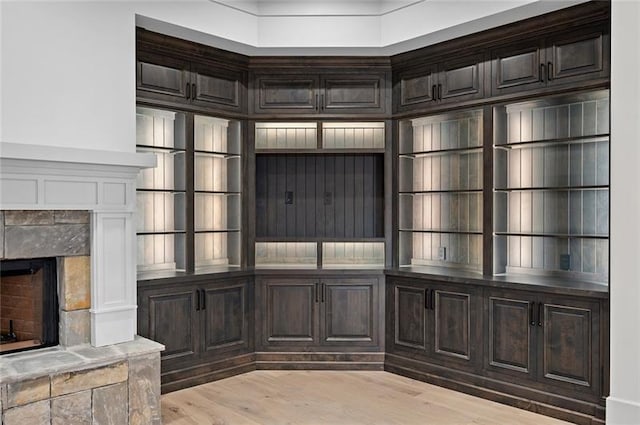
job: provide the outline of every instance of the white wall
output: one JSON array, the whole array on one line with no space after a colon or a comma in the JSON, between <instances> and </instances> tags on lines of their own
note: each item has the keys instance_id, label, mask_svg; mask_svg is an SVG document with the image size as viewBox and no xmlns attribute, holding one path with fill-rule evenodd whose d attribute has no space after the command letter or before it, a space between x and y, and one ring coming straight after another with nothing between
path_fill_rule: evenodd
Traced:
<instances>
[{"instance_id":1,"label":"white wall","mask_svg":"<svg viewBox=\"0 0 640 425\"><path fill-rule=\"evenodd\" d=\"M611 278L610 282L611 304L611 387L610 396L607 400L607 425L640 425L640 191L640 118L640 28L640 2L633 1L613 0L612 7L611 145Z\"/></svg>"},{"instance_id":2,"label":"white wall","mask_svg":"<svg viewBox=\"0 0 640 425\"><path fill-rule=\"evenodd\" d=\"M3 2L0 26L2 33L2 127L0 141L9 142L124 151L133 151L135 143L135 80L133 74L135 55L135 20L126 3L84 2Z\"/></svg>"}]
</instances>

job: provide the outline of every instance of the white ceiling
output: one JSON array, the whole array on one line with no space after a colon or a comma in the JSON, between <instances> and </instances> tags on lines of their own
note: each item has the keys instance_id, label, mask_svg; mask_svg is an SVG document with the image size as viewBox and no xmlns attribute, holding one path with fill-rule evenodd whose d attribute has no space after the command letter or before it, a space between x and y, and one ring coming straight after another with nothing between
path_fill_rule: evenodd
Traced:
<instances>
[{"instance_id":1,"label":"white ceiling","mask_svg":"<svg viewBox=\"0 0 640 425\"><path fill-rule=\"evenodd\" d=\"M582 3L588 0L195 0L137 1L136 24L149 30L252 56L265 55L382 55L387 56L423 47Z\"/></svg>"},{"instance_id":2,"label":"white ceiling","mask_svg":"<svg viewBox=\"0 0 640 425\"><path fill-rule=\"evenodd\" d=\"M327 0L323 1L313 0L209 0L212 2L227 6L259 17L274 16L381 16L395 11L428 0Z\"/></svg>"}]
</instances>

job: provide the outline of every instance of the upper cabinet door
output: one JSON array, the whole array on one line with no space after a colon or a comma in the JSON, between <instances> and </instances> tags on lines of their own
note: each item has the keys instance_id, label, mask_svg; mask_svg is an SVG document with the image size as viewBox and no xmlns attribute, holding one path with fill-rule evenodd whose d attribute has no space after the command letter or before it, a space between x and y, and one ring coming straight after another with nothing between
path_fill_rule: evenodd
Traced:
<instances>
[{"instance_id":1,"label":"upper cabinet door","mask_svg":"<svg viewBox=\"0 0 640 425\"><path fill-rule=\"evenodd\" d=\"M608 55L608 35L605 27L587 28L581 32L575 31L569 34L548 39L547 47L547 77L549 84L564 84L592 79L609 77Z\"/></svg>"},{"instance_id":2,"label":"upper cabinet door","mask_svg":"<svg viewBox=\"0 0 640 425\"><path fill-rule=\"evenodd\" d=\"M437 99L436 86L437 88L437 67L435 64L401 73L395 84L396 111L402 111L420 107L424 107Z\"/></svg>"},{"instance_id":3,"label":"upper cabinet door","mask_svg":"<svg viewBox=\"0 0 640 425\"><path fill-rule=\"evenodd\" d=\"M191 97L193 103L204 107L207 106L227 110L240 111L244 110L245 98L246 75L242 72L236 72L229 70L225 70L218 67L202 64L192 64L192 82Z\"/></svg>"},{"instance_id":4,"label":"upper cabinet door","mask_svg":"<svg viewBox=\"0 0 640 425\"><path fill-rule=\"evenodd\" d=\"M183 102L187 100L187 92L190 91L190 75L188 62L183 61L167 57L158 57L151 55L139 55L136 66L136 88L144 93L139 93L142 97L154 99Z\"/></svg>"},{"instance_id":5,"label":"upper cabinet door","mask_svg":"<svg viewBox=\"0 0 640 425\"><path fill-rule=\"evenodd\" d=\"M496 96L523 90L535 89L545 86L545 52L542 42L534 43L533 42L526 45L514 46L494 50L491 55L491 67L492 95Z\"/></svg>"},{"instance_id":6,"label":"upper cabinet door","mask_svg":"<svg viewBox=\"0 0 640 425\"><path fill-rule=\"evenodd\" d=\"M299 114L313 114L318 112L318 105L319 103L317 89L319 82L318 76L312 75L293 75L276 74L272 75L256 75L254 83L254 113Z\"/></svg>"},{"instance_id":7,"label":"upper cabinet door","mask_svg":"<svg viewBox=\"0 0 640 425\"><path fill-rule=\"evenodd\" d=\"M485 55L482 53L477 55L445 62L441 64L438 76L437 97L439 102L450 101L462 101L476 99L484 97L483 70L483 66Z\"/></svg>"},{"instance_id":8,"label":"upper cabinet door","mask_svg":"<svg viewBox=\"0 0 640 425\"><path fill-rule=\"evenodd\" d=\"M353 113L384 113L386 109L385 94L386 81L385 74L349 74L331 75L323 76L321 80L320 103L322 113L348 114Z\"/></svg>"}]
</instances>

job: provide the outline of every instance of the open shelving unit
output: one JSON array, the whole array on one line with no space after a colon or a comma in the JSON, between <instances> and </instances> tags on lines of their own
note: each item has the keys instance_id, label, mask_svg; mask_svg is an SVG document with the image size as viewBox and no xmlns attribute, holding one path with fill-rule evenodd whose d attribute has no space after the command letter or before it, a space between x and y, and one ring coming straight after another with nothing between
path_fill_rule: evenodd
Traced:
<instances>
[{"instance_id":1,"label":"open shelving unit","mask_svg":"<svg viewBox=\"0 0 640 425\"><path fill-rule=\"evenodd\" d=\"M384 176L385 122L257 122L255 127L256 177L256 232L255 262L257 268L383 268L385 263L384 254Z\"/></svg>"},{"instance_id":2,"label":"open shelving unit","mask_svg":"<svg viewBox=\"0 0 640 425\"><path fill-rule=\"evenodd\" d=\"M185 118L184 114L157 109L137 107L137 152L153 152L158 160L155 168L142 170L137 179L137 206L139 219L137 223L137 263L139 272L166 270L185 270L186 264L185 252L186 234L186 175L185 171L186 161Z\"/></svg>"},{"instance_id":3,"label":"open shelving unit","mask_svg":"<svg viewBox=\"0 0 640 425\"><path fill-rule=\"evenodd\" d=\"M142 152L153 152L157 158L157 167L141 171L137 184L137 204L139 215L137 226L138 250L138 274L147 274L154 272L215 272L217 268L239 267L241 263L241 199L242 195L241 178L242 161L241 152L241 122L205 116L143 107L137 107L137 151ZM193 131L188 131L187 126L193 126Z\"/></svg>"},{"instance_id":4,"label":"open shelving unit","mask_svg":"<svg viewBox=\"0 0 640 425\"><path fill-rule=\"evenodd\" d=\"M400 121L399 163L399 196L398 215L399 237L399 265L415 267L449 267L480 272L482 267L483 152L482 110L475 110Z\"/></svg>"},{"instance_id":5,"label":"open shelving unit","mask_svg":"<svg viewBox=\"0 0 640 425\"><path fill-rule=\"evenodd\" d=\"M607 89L574 95L554 97L496 107L494 113L494 268L495 274L531 273L607 283L608 278L609 236L609 94Z\"/></svg>"}]
</instances>

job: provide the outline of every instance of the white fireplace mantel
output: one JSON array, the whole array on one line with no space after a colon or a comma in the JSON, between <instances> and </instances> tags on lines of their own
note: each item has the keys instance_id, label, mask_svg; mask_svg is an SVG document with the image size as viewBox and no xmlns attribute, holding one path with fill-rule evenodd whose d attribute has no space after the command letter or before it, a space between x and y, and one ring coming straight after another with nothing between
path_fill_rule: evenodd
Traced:
<instances>
[{"instance_id":1,"label":"white fireplace mantel","mask_svg":"<svg viewBox=\"0 0 640 425\"><path fill-rule=\"evenodd\" d=\"M136 247L135 224L136 198L136 179L140 169L154 167L156 160L154 154L146 154L9 143L0 143L0 210L89 210L91 215L91 343L95 346L104 346L133 340L136 330Z\"/></svg>"}]
</instances>

